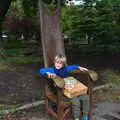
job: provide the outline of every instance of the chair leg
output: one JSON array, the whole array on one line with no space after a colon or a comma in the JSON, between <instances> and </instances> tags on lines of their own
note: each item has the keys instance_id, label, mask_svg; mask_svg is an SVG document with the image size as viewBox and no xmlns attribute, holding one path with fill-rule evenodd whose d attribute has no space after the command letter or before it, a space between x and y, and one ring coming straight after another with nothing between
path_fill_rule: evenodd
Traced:
<instances>
[{"instance_id":1,"label":"chair leg","mask_svg":"<svg viewBox=\"0 0 120 120\"><path fill-rule=\"evenodd\" d=\"M70 114L71 108L69 107L64 107L64 105L60 105L58 108L57 120L66 120L70 118L69 116Z\"/></svg>"}]
</instances>

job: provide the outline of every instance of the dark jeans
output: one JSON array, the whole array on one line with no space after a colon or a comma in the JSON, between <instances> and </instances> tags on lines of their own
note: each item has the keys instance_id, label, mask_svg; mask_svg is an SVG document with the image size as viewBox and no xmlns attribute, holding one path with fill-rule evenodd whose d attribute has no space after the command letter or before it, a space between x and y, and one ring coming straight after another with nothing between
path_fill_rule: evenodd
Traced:
<instances>
[{"instance_id":1,"label":"dark jeans","mask_svg":"<svg viewBox=\"0 0 120 120\"><path fill-rule=\"evenodd\" d=\"M89 109L89 96L87 95L79 95L81 96L77 96L70 99L70 100L72 104L72 113L74 118L79 118L80 117L80 113L81 103L82 101L83 107L83 115L88 115Z\"/></svg>"}]
</instances>

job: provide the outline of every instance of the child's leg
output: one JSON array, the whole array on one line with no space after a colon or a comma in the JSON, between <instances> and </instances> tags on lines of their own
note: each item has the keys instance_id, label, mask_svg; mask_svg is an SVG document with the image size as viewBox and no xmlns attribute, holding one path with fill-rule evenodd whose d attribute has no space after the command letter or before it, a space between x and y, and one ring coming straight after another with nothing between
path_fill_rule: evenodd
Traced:
<instances>
[{"instance_id":1,"label":"child's leg","mask_svg":"<svg viewBox=\"0 0 120 120\"><path fill-rule=\"evenodd\" d=\"M80 95L79 98L79 100L83 102L83 116L87 116L89 111L89 96L87 95Z\"/></svg>"},{"instance_id":2,"label":"child's leg","mask_svg":"<svg viewBox=\"0 0 120 120\"><path fill-rule=\"evenodd\" d=\"M74 97L70 99L70 100L72 104L72 115L74 119L79 118L80 118L80 102L78 97Z\"/></svg>"}]
</instances>

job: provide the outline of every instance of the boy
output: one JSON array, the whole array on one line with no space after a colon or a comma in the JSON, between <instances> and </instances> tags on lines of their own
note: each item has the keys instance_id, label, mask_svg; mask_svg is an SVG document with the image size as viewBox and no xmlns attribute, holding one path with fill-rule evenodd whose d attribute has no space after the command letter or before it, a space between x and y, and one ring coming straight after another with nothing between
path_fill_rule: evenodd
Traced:
<instances>
[{"instance_id":1,"label":"boy","mask_svg":"<svg viewBox=\"0 0 120 120\"><path fill-rule=\"evenodd\" d=\"M84 71L88 71L88 69L86 68L75 65L68 65L67 67L66 62L66 57L63 55L57 55L54 60L54 67L52 68L41 68L40 70L40 74L43 75L47 74L49 78L50 78L57 75L58 76L64 78L68 77L70 72L73 70L78 69L81 71L86 72ZM72 111L74 120L79 120L80 116L80 101L84 102L83 103L83 115L82 120L88 120L88 119L87 115L88 117L89 103L88 96L86 95L79 95L81 96L77 96L70 99L70 100L72 104Z\"/></svg>"}]
</instances>

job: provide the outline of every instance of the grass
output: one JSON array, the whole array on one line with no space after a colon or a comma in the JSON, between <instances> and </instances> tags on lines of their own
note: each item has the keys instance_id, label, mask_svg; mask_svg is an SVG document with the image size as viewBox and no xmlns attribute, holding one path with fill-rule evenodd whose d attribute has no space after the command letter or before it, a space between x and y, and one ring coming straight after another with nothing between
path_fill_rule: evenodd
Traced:
<instances>
[{"instance_id":1,"label":"grass","mask_svg":"<svg viewBox=\"0 0 120 120\"><path fill-rule=\"evenodd\" d=\"M32 44L37 44L38 42L38 40L31 40L27 41L27 44L32 43L30 44L34 43Z\"/></svg>"},{"instance_id":2,"label":"grass","mask_svg":"<svg viewBox=\"0 0 120 120\"><path fill-rule=\"evenodd\" d=\"M0 61L2 63L28 63L39 62L43 62L43 59L39 57L10 57L12 58L8 58Z\"/></svg>"},{"instance_id":3,"label":"grass","mask_svg":"<svg viewBox=\"0 0 120 120\"><path fill-rule=\"evenodd\" d=\"M5 114L1 111L7 110L10 111L8 112L12 114L17 112L16 107L17 106L10 106L6 104L0 104L0 120L4 120L4 118Z\"/></svg>"},{"instance_id":4,"label":"grass","mask_svg":"<svg viewBox=\"0 0 120 120\"><path fill-rule=\"evenodd\" d=\"M120 89L115 89L107 88L103 88L105 89L95 91L93 95L93 99L95 99L99 102L100 101L105 101L106 100L118 103L120 103L120 95L119 91Z\"/></svg>"},{"instance_id":5,"label":"grass","mask_svg":"<svg viewBox=\"0 0 120 120\"><path fill-rule=\"evenodd\" d=\"M15 63L21 64L19 63L25 64L30 63L34 63L41 62L39 63L43 62L43 59L39 57L34 58L36 57L10 57L12 58L8 58L4 60L0 60L0 70L8 70L13 71L17 69L15 65L12 64L14 63L17 64Z\"/></svg>"},{"instance_id":6,"label":"grass","mask_svg":"<svg viewBox=\"0 0 120 120\"><path fill-rule=\"evenodd\" d=\"M14 108L16 107L14 106L13 106L5 104L0 104L0 110L8 110Z\"/></svg>"},{"instance_id":7,"label":"grass","mask_svg":"<svg viewBox=\"0 0 120 120\"><path fill-rule=\"evenodd\" d=\"M120 86L120 73L112 72L111 71L108 75L108 79L110 82L111 83L115 85L116 86Z\"/></svg>"},{"instance_id":8,"label":"grass","mask_svg":"<svg viewBox=\"0 0 120 120\"><path fill-rule=\"evenodd\" d=\"M8 70L12 71L16 70L16 67L11 65L7 63L0 62L0 70Z\"/></svg>"},{"instance_id":9,"label":"grass","mask_svg":"<svg viewBox=\"0 0 120 120\"><path fill-rule=\"evenodd\" d=\"M107 68L101 72L100 75L102 78L103 79L104 79L106 83L109 83L115 86L118 86L119 88L120 84L120 71L111 69L109 68Z\"/></svg>"}]
</instances>

